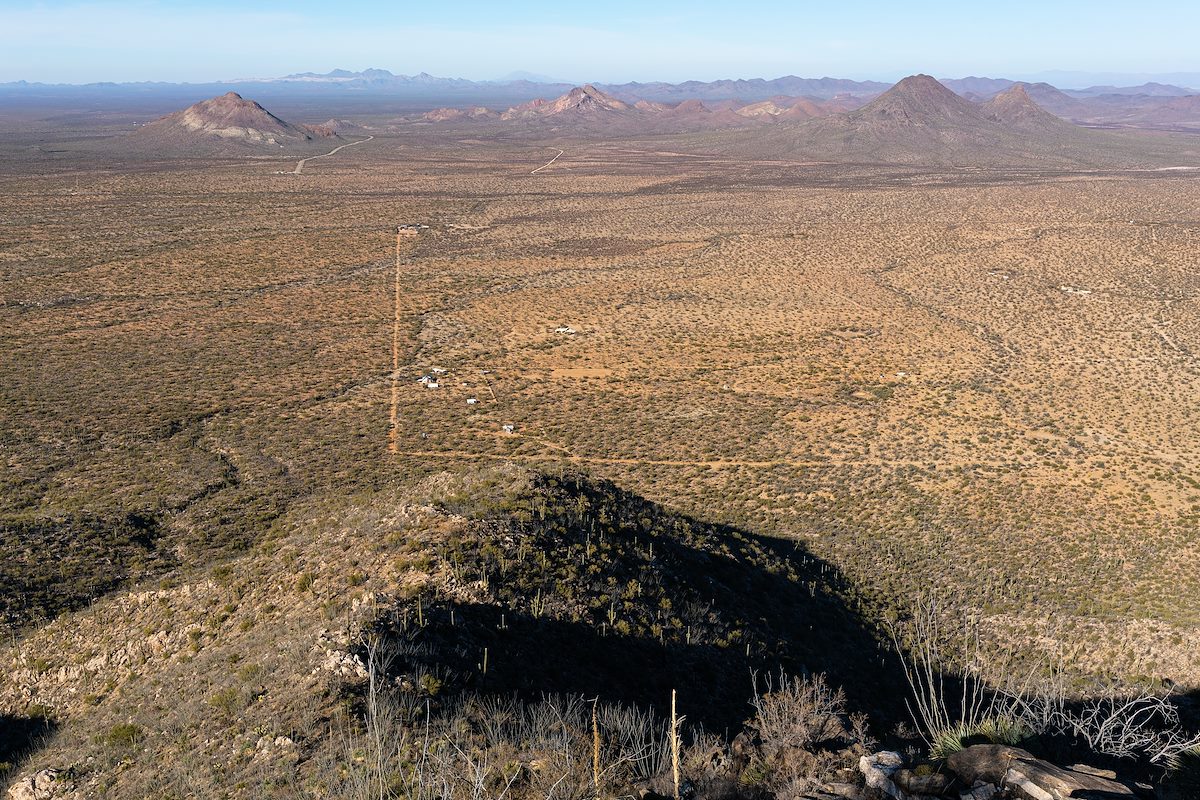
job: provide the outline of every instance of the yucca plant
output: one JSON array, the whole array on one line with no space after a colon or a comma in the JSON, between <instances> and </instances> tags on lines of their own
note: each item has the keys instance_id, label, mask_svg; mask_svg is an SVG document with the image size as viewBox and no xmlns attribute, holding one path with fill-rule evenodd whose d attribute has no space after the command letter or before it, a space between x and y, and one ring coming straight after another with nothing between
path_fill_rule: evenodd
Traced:
<instances>
[{"instance_id":1,"label":"yucca plant","mask_svg":"<svg viewBox=\"0 0 1200 800\"><path fill-rule=\"evenodd\" d=\"M1171 800L1183 800L1200 797L1200 744L1169 757L1168 772L1165 781L1167 791L1165 796Z\"/></svg>"},{"instance_id":2,"label":"yucca plant","mask_svg":"<svg viewBox=\"0 0 1200 800\"><path fill-rule=\"evenodd\" d=\"M973 743L985 743L1016 746L1031 738L1032 732L1021 722L1005 716L992 716L973 722L961 722L939 732L934 732L930 746L930 758L937 760L941 760Z\"/></svg>"}]
</instances>

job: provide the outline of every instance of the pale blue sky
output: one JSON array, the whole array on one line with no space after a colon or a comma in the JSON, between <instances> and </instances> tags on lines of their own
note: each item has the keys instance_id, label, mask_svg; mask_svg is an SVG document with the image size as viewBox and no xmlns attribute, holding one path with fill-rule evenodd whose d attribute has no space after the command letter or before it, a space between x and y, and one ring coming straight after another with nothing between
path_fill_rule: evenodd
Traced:
<instances>
[{"instance_id":1,"label":"pale blue sky","mask_svg":"<svg viewBox=\"0 0 1200 800\"><path fill-rule=\"evenodd\" d=\"M1200 72L1200 2L997 0L985 5L974 2L773 2L762 0L735 2L634 2L630 0L589 4L535 0L505 2L449 1L370 3L353 0L238 2L157 2L153 0L97 0L93 2L0 2L0 80L67 82L154 80L194 82L284 75L291 72L378 67L395 71L492 80L519 69L574 80L615 81L773 77L785 74L890 79L921 70L947 78L966 75L1025 76L1047 70L1129 73Z\"/></svg>"}]
</instances>

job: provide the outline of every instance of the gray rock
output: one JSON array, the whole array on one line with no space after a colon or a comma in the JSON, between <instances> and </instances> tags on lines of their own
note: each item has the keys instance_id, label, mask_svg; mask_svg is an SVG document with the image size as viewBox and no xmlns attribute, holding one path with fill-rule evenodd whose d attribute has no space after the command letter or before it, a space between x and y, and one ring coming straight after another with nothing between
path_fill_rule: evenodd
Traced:
<instances>
[{"instance_id":1,"label":"gray rock","mask_svg":"<svg viewBox=\"0 0 1200 800\"><path fill-rule=\"evenodd\" d=\"M59 771L52 769L45 769L30 775L22 776L11 784L7 793L8 800L51 800L57 796L57 791L63 787L59 781Z\"/></svg>"},{"instance_id":2,"label":"gray rock","mask_svg":"<svg viewBox=\"0 0 1200 800\"><path fill-rule=\"evenodd\" d=\"M1113 780L1117 780L1117 773L1111 770L1107 770L1082 764L1075 764L1066 768L1072 771L1089 774L1094 776L1106 778Z\"/></svg>"},{"instance_id":3,"label":"gray rock","mask_svg":"<svg viewBox=\"0 0 1200 800\"><path fill-rule=\"evenodd\" d=\"M945 762L947 766L966 786L973 786L978 782L1000 785L1012 762L1019 760L1035 760L1031 753L1018 748L1001 745L984 745L980 744L964 748L950 755Z\"/></svg>"},{"instance_id":4,"label":"gray rock","mask_svg":"<svg viewBox=\"0 0 1200 800\"><path fill-rule=\"evenodd\" d=\"M960 794L960 800L991 800L996 796L999 791L995 785L988 783L978 782L970 791Z\"/></svg>"},{"instance_id":5,"label":"gray rock","mask_svg":"<svg viewBox=\"0 0 1200 800\"><path fill-rule=\"evenodd\" d=\"M937 796L944 794L949 787L951 780L948 776L938 773L920 775L910 769L900 769L893 774L892 779L899 787L909 794Z\"/></svg>"},{"instance_id":6,"label":"gray rock","mask_svg":"<svg viewBox=\"0 0 1200 800\"><path fill-rule=\"evenodd\" d=\"M1130 787L1108 778L1064 768L1036 759L1015 761L1009 768L1004 779L1004 784L1015 796L1024 800L1135 800L1137 796Z\"/></svg>"},{"instance_id":7,"label":"gray rock","mask_svg":"<svg viewBox=\"0 0 1200 800\"><path fill-rule=\"evenodd\" d=\"M1132 800L1137 796L1131 788L1115 780L1115 774L1083 765L1065 769L1036 758L1026 750L1002 745L973 745L951 755L947 760L947 765L965 784L974 786L978 783L992 784L1005 788L1016 797L1026 800L1085 800L1092 797L1098 800Z\"/></svg>"},{"instance_id":8,"label":"gray rock","mask_svg":"<svg viewBox=\"0 0 1200 800\"><path fill-rule=\"evenodd\" d=\"M884 751L871 755L863 755L859 761L859 768L863 775L866 786L868 790L900 800L907 800L907 794L895 784L891 777L903 767L903 759L900 754L892 751Z\"/></svg>"}]
</instances>

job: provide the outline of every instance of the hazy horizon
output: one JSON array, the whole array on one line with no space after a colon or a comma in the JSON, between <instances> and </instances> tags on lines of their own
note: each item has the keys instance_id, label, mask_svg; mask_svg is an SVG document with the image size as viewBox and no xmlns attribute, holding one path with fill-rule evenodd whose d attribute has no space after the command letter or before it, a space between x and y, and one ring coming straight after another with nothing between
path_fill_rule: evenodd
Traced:
<instances>
[{"instance_id":1,"label":"hazy horizon","mask_svg":"<svg viewBox=\"0 0 1200 800\"><path fill-rule=\"evenodd\" d=\"M594 14L536 0L499 7L471 0L448 7L395 8L354 1L331 8L318 2L264 2L249 8L222 0L216 3L103 0L96 2L0 2L0 82L24 81L45 83L148 82L218 83L276 78L292 73L381 68L400 75L421 73L475 80L499 80L513 73L528 72L569 82L681 81L796 76L891 81L921 71L941 77L980 76L1048 80L1051 75L1070 89L1096 83L1137 83L1183 77L1193 84L1200 78L1191 32L1200 27L1200 7L1179 2L1149 2L1132 15L1122 4L1069 2L1050 8L1024 0L999 8L966 7L941 0L902 7L874 1L847 7L796 7L774 2L749 2L732 12L715 3L686 4L672 0L649 9L621 0Z\"/></svg>"},{"instance_id":2,"label":"hazy horizon","mask_svg":"<svg viewBox=\"0 0 1200 800\"><path fill-rule=\"evenodd\" d=\"M396 76L412 76L423 74L445 80L464 79L479 83L500 83L523 80L533 83L582 85L591 83L601 85L635 83L655 83L680 84L688 81L713 82L725 80L774 80L792 77L806 79L841 79L868 82L894 83L914 74L931 74L927 69L883 75L855 76L837 73L799 73L729 75L705 79L686 78L667 80L653 77L635 78L625 81L610 81L589 77L547 75L526 70L513 70L506 74L494 77L470 78L454 74L435 74L427 70L407 72L376 65L353 69L334 67L324 70L303 70L276 75L262 75L187 81L173 81L152 79L121 81L42 81L25 78L0 81L4 85L27 83L31 85L65 86L162 84L184 86L219 86L280 81L296 75L327 75L338 70L358 74L371 70L384 70ZM932 74L938 80L987 79L1004 79L1029 83L1045 82L1063 89L1073 90L1099 86L1131 87L1151 83L1167 84L1200 91L1200 72L1150 73L1114 73L1065 70L1046 70L1038 73L994 73Z\"/></svg>"}]
</instances>

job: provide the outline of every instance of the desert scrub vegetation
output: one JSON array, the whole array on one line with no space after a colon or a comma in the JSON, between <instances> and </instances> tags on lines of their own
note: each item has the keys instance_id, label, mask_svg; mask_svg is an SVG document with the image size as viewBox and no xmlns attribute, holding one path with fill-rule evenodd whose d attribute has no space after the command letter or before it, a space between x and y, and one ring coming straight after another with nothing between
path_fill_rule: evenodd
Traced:
<instances>
[{"instance_id":1,"label":"desert scrub vegetation","mask_svg":"<svg viewBox=\"0 0 1200 800\"><path fill-rule=\"evenodd\" d=\"M13 225L0 237L10 268L4 273L4 448L13 455L0 479L0 516L13 524L91 515L111 524L134 512L156 516L168 541L155 549L193 565L252 548L291 509L315 495L371 490L422 477L474 457L549 467L565 458L659 503L749 532L801 540L882 606L904 612L908 587L930 579L1003 621L1069 615L1091 622L1072 632L1087 670L1196 682L1195 487L1197 418L1187 357L1200 341L1184 275L1194 255L1195 187L1171 175L1112 178L1105 191L1045 175L981 177L938 170L923 176L877 167L735 167L590 141L573 167L575 183L545 175L538 200L511 192L511 165L528 158L527 145L496 141L464 171L460 148L414 128L404 134L430 158L415 165L386 145L354 155L354 171L331 165L288 190L289 215L262 201L275 191L234 177L223 164L101 164L75 192L78 172L49 173L18 158L2 181ZM35 600L20 625L85 602L114 586L89 584L91 575L143 575L134 551L100 542L64 559L27 560L25 529L0 555L14 554ZM403 455L384 459L387 393L374 379L390 367L385 341L399 313ZM405 289L396 308L392 233L397 217L434 222L400 266ZM415 380L435 365L451 371L442 389L427 392ZM622 175L602 174L618 156ZM402 200L381 189L404 184Z\"/></svg>"},{"instance_id":2,"label":"desert scrub vegetation","mask_svg":"<svg viewBox=\"0 0 1200 800\"><path fill-rule=\"evenodd\" d=\"M0 520L0 630L16 630L36 621L44 621L64 611L81 607L114 588L128 585L170 568L176 559L161 543L161 520L146 513L130 513L114 518L79 513L59 518L50 518L27 515Z\"/></svg>"},{"instance_id":3,"label":"desert scrub vegetation","mask_svg":"<svg viewBox=\"0 0 1200 800\"><path fill-rule=\"evenodd\" d=\"M697 520L580 473L565 471L546 474L510 466L437 476L418 489L418 496L473 518L475 522L432 547L453 585L471 589L471 603L429 596L420 610L413 601L393 610L384 625L391 637L446 650L449 639L473 651L455 658L456 670L481 682L480 656L486 647L490 655L488 682L526 691L548 690L564 693L587 692L587 676L615 668L622 657L642 666L642 687L630 678L614 688L624 701L659 702L669 694L674 674L685 696L696 691L682 675L703 678L705 702L717 715L704 724L732 725L741 721L751 671L799 667L875 677L856 685L850 701L860 710L880 711L890 703L888 692L902 686L879 633L856 613L852 594L835 570L795 546L785 546L731 527ZM543 653L547 641L559 644Z\"/></svg>"},{"instance_id":4,"label":"desert scrub vegetation","mask_svg":"<svg viewBox=\"0 0 1200 800\"><path fill-rule=\"evenodd\" d=\"M511 656L506 646L554 625L552 641L587 644L580 652L638 654L627 674L675 655L715 687L729 718L749 694L749 669L827 672L846 686L848 708L873 710L904 694L874 689L876 672L899 666L861 622L910 611L912 586L935 585L946 621L979 611L985 648L1016 642L1037 654L1054 619L1071 703L1095 690L1089 676L1198 684L1197 433L1191 357L1200 342L1187 276L1195 257L1196 184L1167 175L1066 182L1053 175L991 176L854 168L721 165L590 141L569 175L541 180L538 196L512 192L512 166L528 156L526 143L475 148L464 171L462 145L412 133L426 159L383 146L289 186L285 215L275 190L222 163L50 172L18 159L0 180L12 224L1 228L3 370L0 593L17 586L24 601L4 607L31 639L6 677L64 715L85 697L102 717L79 750L155 691L126 683L127 656L146 679L178 668L200 721L178 725L225 744L242 716L281 712L270 694L231 719L207 701L225 682L195 681L220 653L309 624L341 632L347 603L423 599L424 639L463 630L462 672L476 680L487 647L490 682L502 684L545 652L531 644ZM219 558L239 567L211 575L220 586L271 582L281 590L215 629L172 593L173 618L145 620L90 668L54 644L76 634L41 622L71 608L109 608L92 599L168 569L171 587L197 586L189 571ZM295 534L342 499L424 481L425 498L471 517L467 531L439 518L420 531L360 511L344 535L369 556L345 581ZM386 457L386 340L399 313L403 454ZM548 473L533 483L477 470L492 490L434 477L449 465L510 460ZM397 218L438 221L403 265L397 309L391 233ZM578 512L556 465L588 469L622 491L592 487ZM136 543L123 521L133 512L156 520L153 546ZM434 704L464 681L438 673L422 686ZM451 370L442 390L426 391L415 380L435 365ZM24 715L32 699L12 692L0 712ZM156 742L164 710L136 720ZM265 560L272 545L297 552L291 563ZM217 745L196 762L230 756ZM337 537L326 553L352 555ZM580 333L554 338L563 323Z\"/></svg>"},{"instance_id":5,"label":"desert scrub vegetation","mask_svg":"<svg viewBox=\"0 0 1200 800\"><path fill-rule=\"evenodd\" d=\"M956 627L948 630L933 598L924 595L916 600L914 614L902 623L893 623L891 630L909 685L908 708L932 759L940 761L971 744L984 743L1063 750L1162 767L1173 765L1200 746L1200 731L1188 731L1170 691L1154 693L1122 685L1073 687L1064 662L1053 653L1043 653L1040 659L1022 661L1015 652L989 651L982 642L977 621L967 618Z\"/></svg>"},{"instance_id":6,"label":"desert scrub vegetation","mask_svg":"<svg viewBox=\"0 0 1200 800\"><path fill-rule=\"evenodd\" d=\"M798 796L834 780L851 780L856 760L871 744L861 720L846 717L842 692L830 690L822 677L806 680L779 673L774 690L755 693L745 733L732 742L680 719L676 723L650 709L585 699L576 695L547 695L529 702L514 696L466 692L438 704L413 685L387 678L390 662L399 656L380 640L372 639L363 655L368 664L357 713L349 716L331 738L341 746L323 768L330 798L399 798L456 800L544 798L563 800L621 796L641 791L666 796L711 797Z\"/></svg>"},{"instance_id":7,"label":"desert scrub vegetation","mask_svg":"<svg viewBox=\"0 0 1200 800\"><path fill-rule=\"evenodd\" d=\"M591 704L578 697L548 697L533 704L497 696L464 696L435 714L422 714L421 702L387 693L380 697L369 695L360 725L353 723L337 737L343 747L336 765L327 769L331 797L360 798L386 797L423 798L555 798L569 800L598 797L637 783L663 783L669 763L667 726L647 712L604 704Z\"/></svg>"},{"instance_id":8,"label":"desert scrub vegetation","mask_svg":"<svg viewBox=\"0 0 1200 800\"><path fill-rule=\"evenodd\" d=\"M756 782L776 797L797 797L816 790L836 776L848 780L857 759L870 752L876 742L870 734L866 714L847 712L845 693L841 688L832 688L823 674L808 678L791 676L781 671L764 679L761 688L756 676L756 689L750 703L753 713L746 723L741 743L748 758L741 775L742 782Z\"/></svg>"}]
</instances>

